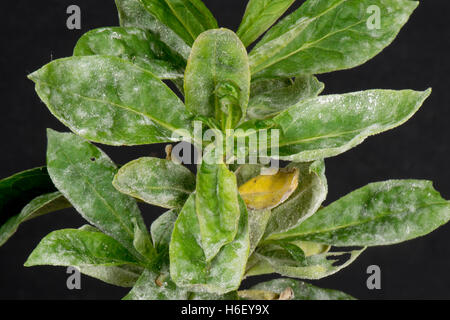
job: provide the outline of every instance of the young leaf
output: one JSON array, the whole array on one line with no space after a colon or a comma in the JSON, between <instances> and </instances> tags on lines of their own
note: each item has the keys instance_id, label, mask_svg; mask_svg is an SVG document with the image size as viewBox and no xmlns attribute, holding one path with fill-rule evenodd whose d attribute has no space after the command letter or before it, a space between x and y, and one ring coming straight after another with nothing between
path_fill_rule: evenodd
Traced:
<instances>
[{"instance_id":1,"label":"young leaf","mask_svg":"<svg viewBox=\"0 0 450 320\"><path fill-rule=\"evenodd\" d=\"M279 170L279 172L273 175L260 175L248 181L239 187L239 192L246 204L248 208L255 210L271 209L286 201L297 188L299 180L299 172L297 168L293 167L288 169Z\"/></svg>"},{"instance_id":2,"label":"young leaf","mask_svg":"<svg viewBox=\"0 0 450 320\"><path fill-rule=\"evenodd\" d=\"M354 298L349 295L339 291L320 288L307 283L291 279L277 279L257 284L248 291L257 292L275 293L278 297L288 288L292 289L293 295L292 300L354 300ZM253 295L244 294L244 296L240 290L239 294L241 298L253 300Z\"/></svg>"},{"instance_id":3,"label":"young leaf","mask_svg":"<svg viewBox=\"0 0 450 320\"><path fill-rule=\"evenodd\" d=\"M166 208L181 208L188 197L195 189L195 176L185 167L168 160L153 158L140 158L129 163L120 168L114 179L113 184L116 189L123 193L142 200L150 204Z\"/></svg>"},{"instance_id":4,"label":"young leaf","mask_svg":"<svg viewBox=\"0 0 450 320\"><path fill-rule=\"evenodd\" d=\"M131 62L143 68L148 70L157 77L161 79L174 79L183 78L185 62L182 57L176 55L167 46L148 31L137 28L110 27L96 29L89 31L80 38L74 50L74 56L83 56L100 55L115 56Z\"/></svg>"},{"instance_id":5,"label":"young leaf","mask_svg":"<svg viewBox=\"0 0 450 320\"><path fill-rule=\"evenodd\" d=\"M275 272L284 276L312 280L321 279L336 273L351 264L366 249L348 251L334 252L326 252L309 256L305 256L303 250L293 243L280 243L272 244L272 243L261 247L255 252L256 257L260 262L248 270L247 276L250 276ZM298 251L304 254L299 254Z\"/></svg>"},{"instance_id":6,"label":"young leaf","mask_svg":"<svg viewBox=\"0 0 450 320\"><path fill-rule=\"evenodd\" d=\"M256 40L285 13L288 8L293 4L295 0L249 0L243 19L239 28L237 34L245 45L248 46Z\"/></svg>"},{"instance_id":7,"label":"young leaf","mask_svg":"<svg viewBox=\"0 0 450 320\"><path fill-rule=\"evenodd\" d=\"M141 0L115 0L115 1L119 14L120 25L123 27L135 27L150 31L154 36L158 38L175 52L181 56L186 60L188 59L190 52L190 48L181 37L180 37L172 30L164 24L148 11L146 9Z\"/></svg>"},{"instance_id":8,"label":"young leaf","mask_svg":"<svg viewBox=\"0 0 450 320\"><path fill-rule=\"evenodd\" d=\"M172 236L170 247L170 273L173 280L179 286L188 288L191 291L221 294L237 290L241 282L244 273L249 251L249 240L248 217L244 202L240 201L241 212L238 232L233 242L225 245L211 262L207 262L205 255L200 245L201 241L199 224L196 214L195 196L193 194L187 201L177 220Z\"/></svg>"},{"instance_id":9,"label":"young leaf","mask_svg":"<svg viewBox=\"0 0 450 320\"><path fill-rule=\"evenodd\" d=\"M0 246L2 246L17 230L20 224L24 222L39 216L52 212L60 210L71 207L71 205L64 197L60 192L55 192L47 194L39 196L32 200L29 204L25 206L19 214L10 218L7 222L0 227Z\"/></svg>"},{"instance_id":10,"label":"young leaf","mask_svg":"<svg viewBox=\"0 0 450 320\"><path fill-rule=\"evenodd\" d=\"M133 288L122 300L187 300L189 297L189 292L183 288L177 287L170 278L170 275L166 272L161 272L161 273L146 269L138 280Z\"/></svg>"},{"instance_id":11,"label":"young leaf","mask_svg":"<svg viewBox=\"0 0 450 320\"><path fill-rule=\"evenodd\" d=\"M140 2L144 5L145 9L153 15L164 24L170 28L179 36L184 40L187 45L192 45L199 34L209 29L213 29L217 28L217 22L211 13L203 3L201 0L141 0Z\"/></svg>"},{"instance_id":12,"label":"young leaf","mask_svg":"<svg viewBox=\"0 0 450 320\"><path fill-rule=\"evenodd\" d=\"M162 82L147 70L141 68L134 64L116 57L102 56L89 56L85 57L73 57L54 61L28 76L36 83L36 92L55 116L77 134L91 141L114 145L135 145L166 142L172 141L172 132L179 129L183 129L189 132L191 124L183 104L175 94Z\"/></svg>"},{"instance_id":13,"label":"young leaf","mask_svg":"<svg viewBox=\"0 0 450 320\"><path fill-rule=\"evenodd\" d=\"M313 76L300 76L293 80L289 78L279 79L262 79L252 82L251 89L251 94L247 114L248 119L263 119L272 117L305 99L315 97L321 93L324 88L324 84L317 80L317 78Z\"/></svg>"},{"instance_id":14,"label":"young leaf","mask_svg":"<svg viewBox=\"0 0 450 320\"><path fill-rule=\"evenodd\" d=\"M202 246L207 262L214 258L223 246L233 241L238 231L241 212L239 204L237 184L235 175L227 169L226 165L222 163L216 164L210 155L205 155L203 160L198 169L197 177L196 200L196 209L199 225Z\"/></svg>"},{"instance_id":15,"label":"young leaf","mask_svg":"<svg viewBox=\"0 0 450 320\"><path fill-rule=\"evenodd\" d=\"M78 136L68 133L60 133L48 129L48 141L47 160L48 170L54 184L84 218L99 229L119 242L138 257L143 253L139 254L134 246L136 227L150 241L146 227L136 203L134 199L119 192L113 187L112 182L117 168L107 155L99 149Z\"/></svg>"},{"instance_id":16,"label":"young leaf","mask_svg":"<svg viewBox=\"0 0 450 320\"><path fill-rule=\"evenodd\" d=\"M189 58L185 74L185 85L186 107L193 113L201 116L214 118L221 124L222 128L232 129L244 117L248 103L250 88L250 73L246 49L238 37L232 31L225 29L215 29L203 33L196 39Z\"/></svg>"},{"instance_id":17,"label":"young leaf","mask_svg":"<svg viewBox=\"0 0 450 320\"><path fill-rule=\"evenodd\" d=\"M450 220L450 202L443 199L433 187L431 182L416 180L391 180L388 181L370 184L351 193L321 210L305 221L298 227L271 238L311 241L340 246L371 246L395 244L422 236L433 231Z\"/></svg>"},{"instance_id":18,"label":"young leaf","mask_svg":"<svg viewBox=\"0 0 450 320\"><path fill-rule=\"evenodd\" d=\"M295 227L312 215L319 209L321 204L326 198L328 189L325 174L325 166L322 160L311 163L292 163L286 168L297 168L299 172L299 184L295 191L287 201L272 210L272 215L267 227L265 238L270 238L270 235L282 232Z\"/></svg>"},{"instance_id":19,"label":"young leaf","mask_svg":"<svg viewBox=\"0 0 450 320\"><path fill-rule=\"evenodd\" d=\"M305 162L335 156L344 152L363 142L369 136L386 131L401 125L414 115L432 91L430 89L423 92L408 90L399 91L385 90L372 90L340 95L321 96L303 101L278 115L272 120L276 128L281 129L279 145L280 159L301 162Z\"/></svg>"},{"instance_id":20,"label":"young leaf","mask_svg":"<svg viewBox=\"0 0 450 320\"><path fill-rule=\"evenodd\" d=\"M285 77L303 74L318 74L355 67L364 63L374 57L393 41L418 4L418 1L402 0L308 0L295 12L284 19L270 30L250 54L250 62L252 73L258 76L271 77L281 76ZM369 9L375 6L381 11L379 25L373 24L374 13Z\"/></svg>"},{"instance_id":21,"label":"young leaf","mask_svg":"<svg viewBox=\"0 0 450 320\"><path fill-rule=\"evenodd\" d=\"M117 241L103 233L83 230L69 229L55 231L44 237L31 254L25 264L27 267L39 265L68 266L80 267L87 266L116 266L126 264L139 264L130 252Z\"/></svg>"}]
</instances>

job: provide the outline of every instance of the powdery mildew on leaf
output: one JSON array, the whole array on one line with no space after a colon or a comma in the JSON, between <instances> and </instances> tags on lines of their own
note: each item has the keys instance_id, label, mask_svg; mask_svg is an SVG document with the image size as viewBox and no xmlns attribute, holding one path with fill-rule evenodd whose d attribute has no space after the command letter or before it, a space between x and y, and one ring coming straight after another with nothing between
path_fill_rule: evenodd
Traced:
<instances>
[{"instance_id":1,"label":"powdery mildew on leaf","mask_svg":"<svg viewBox=\"0 0 450 320\"><path fill-rule=\"evenodd\" d=\"M277 279L258 284L252 287L251 290L271 292L275 293L279 295L287 288L292 288L294 295L291 300L354 300L354 298L342 292L334 290L320 288L303 282L291 279Z\"/></svg>"},{"instance_id":2,"label":"powdery mildew on leaf","mask_svg":"<svg viewBox=\"0 0 450 320\"><path fill-rule=\"evenodd\" d=\"M101 150L78 136L68 133L59 133L48 129L48 141L47 160L48 170L54 184L86 220L108 235L116 239L129 250L139 256L134 247L135 228L137 227L149 237L146 227L136 203L134 199L119 192L112 185L113 178L117 171L117 167Z\"/></svg>"},{"instance_id":3,"label":"powdery mildew on leaf","mask_svg":"<svg viewBox=\"0 0 450 320\"><path fill-rule=\"evenodd\" d=\"M171 29L160 21L146 9L141 0L115 0L116 5L119 13L120 25L124 27L136 27L151 31L154 35L158 37L175 52L181 55L185 59L187 60L189 56L191 48Z\"/></svg>"},{"instance_id":4,"label":"powdery mildew on leaf","mask_svg":"<svg viewBox=\"0 0 450 320\"><path fill-rule=\"evenodd\" d=\"M135 145L168 142L172 141L172 131L183 129L190 133L191 122L182 102L167 86L147 70L141 68L134 64L116 57L102 56L86 56L55 60L29 76L36 84L36 90L40 97L55 116L77 134L91 141L112 145Z\"/></svg>"},{"instance_id":5,"label":"powdery mildew on leaf","mask_svg":"<svg viewBox=\"0 0 450 320\"><path fill-rule=\"evenodd\" d=\"M200 231L198 221L195 210L195 196L193 195L187 201L177 220L172 236L170 247L170 273L173 281L182 287L188 288L190 291L222 294L236 290L240 285L244 273L249 251L249 241L248 218L244 202L240 203L241 211L239 229L235 239L230 243L224 246L212 261L208 263L201 246Z\"/></svg>"},{"instance_id":6,"label":"powdery mildew on leaf","mask_svg":"<svg viewBox=\"0 0 450 320\"><path fill-rule=\"evenodd\" d=\"M138 28L110 27L91 30L83 35L79 40L74 50L74 56L83 56L100 55L115 56L134 63L143 68L148 70L153 74L160 79L174 79L183 78L185 62L181 57L173 53L164 43L160 41L148 31Z\"/></svg>"},{"instance_id":7,"label":"powdery mildew on leaf","mask_svg":"<svg viewBox=\"0 0 450 320\"><path fill-rule=\"evenodd\" d=\"M338 155L352 148L361 143L368 137L394 128L402 124L412 117L431 93L431 89L422 92L409 90L396 91L390 90L371 90L338 95L321 96L305 100L276 116L273 120L275 127L281 130L279 147L280 159L298 162L312 161Z\"/></svg>"},{"instance_id":8,"label":"powdery mildew on leaf","mask_svg":"<svg viewBox=\"0 0 450 320\"><path fill-rule=\"evenodd\" d=\"M169 160L154 158L140 158L129 163L120 168L113 181L113 185L121 192L142 200L150 204L170 209L175 208L181 208L190 194L195 190L195 176L186 167L176 164Z\"/></svg>"},{"instance_id":9,"label":"powdery mildew on leaf","mask_svg":"<svg viewBox=\"0 0 450 320\"><path fill-rule=\"evenodd\" d=\"M308 0L299 9L285 18L270 30L249 54L252 73L259 77L279 77L296 76L300 74L320 74L355 67L364 63L379 53L394 40L400 30L419 3L415 1L403 0ZM367 23L372 13L366 11L372 4L380 8L382 16L380 28L368 28Z\"/></svg>"},{"instance_id":10,"label":"powdery mildew on leaf","mask_svg":"<svg viewBox=\"0 0 450 320\"><path fill-rule=\"evenodd\" d=\"M431 182L418 180L391 180L383 182L372 183L347 195L318 212L310 218L303 222L300 226L282 234L278 234L275 238L307 240L341 246L372 246L393 244L416 238L429 233L433 231L450 220L450 202L443 199L433 187Z\"/></svg>"}]
</instances>

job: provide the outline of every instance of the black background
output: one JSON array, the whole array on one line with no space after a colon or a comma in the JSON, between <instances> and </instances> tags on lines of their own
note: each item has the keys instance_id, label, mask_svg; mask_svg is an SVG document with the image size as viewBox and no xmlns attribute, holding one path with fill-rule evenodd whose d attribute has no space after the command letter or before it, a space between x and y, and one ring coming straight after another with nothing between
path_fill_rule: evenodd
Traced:
<instances>
[{"instance_id":1,"label":"black background","mask_svg":"<svg viewBox=\"0 0 450 320\"><path fill-rule=\"evenodd\" d=\"M450 28L450 3L445 0L424 0L394 43L381 54L364 66L318 77L326 84L326 93L341 93L375 88L398 89L408 88L422 90L433 86L433 94L416 116L405 125L387 133L370 138L362 145L340 156L326 160L329 183L328 203L367 183L395 178L415 178L432 180L445 198L450 199L450 175L448 170L450 150L449 139L450 91L447 78L450 73L450 60L448 55ZM68 132L48 111L35 94L33 85L25 76L53 59L70 56L77 39L85 32L96 27L119 25L114 3L110 0L35 0L2 1L0 25L0 97L1 101L0 126L1 147L0 166L0 177L6 177L16 172L45 164L46 127ZM425 237L395 246L370 248L353 264L334 276L315 282L319 286L342 290L362 299L450 299L450 224ZM119 288L82 276L82 290L69 291L66 286L67 275L64 268L46 267L24 268L23 264L29 254L43 236L56 229L81 226L84 222L74 210L67 210L61 213L51 214L24 224L10 241L0 248L0 299L118 299L127 293L128 289ZM207 5L219 21L219 25L236 30L246 5L244 0L205 0ZM163 156L163 146L147 146L135 148L117 148L101 146L117 163L124 163L141 156ZM66 8L72 4L80 5L82 12L82 31L66 29ZM369 291L366 286L367 267L373 264L379 265L382 272L382 290ZM163 211L146 205L142 209L148 224Z\"/></svg>"}]
</instances>

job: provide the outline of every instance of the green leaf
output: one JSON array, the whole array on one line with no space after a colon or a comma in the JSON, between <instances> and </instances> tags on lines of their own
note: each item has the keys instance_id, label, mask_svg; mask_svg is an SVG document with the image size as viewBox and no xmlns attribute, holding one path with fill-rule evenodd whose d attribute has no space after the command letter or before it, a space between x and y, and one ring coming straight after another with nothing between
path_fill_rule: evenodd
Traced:
<instances>
[{"instance_id":1,"label":"green leaf","mask_svg":"<svg viewBox=\"0 0 450 320\"><path fill-rule=\"evenodd\" d=\"M154 245L158 252L162 252L167 249L168 249L170 244L172 232L179 213L175 210L171 210L166 212L159 217L152 223L151 228L151 234Z\"/></svg>"},{"instance_id":2,"label":"green leaf","mask_svg":"<svg viewBox=\"0 0 450 320\"><path fill-rule=\"evenodd\" d=\"M252 82L250 99L247 114L248 119L263 119L272 117L305 99L315 97L323 91L324 85L313 76L301 76L293 80L289 78L279 79L260 79Z\"/></svg>"},{"instance_id":3,"label":"green leaf","mask_svg":"<svg viewBox=\"0 0 450 320\"><path fill-rule=\"evenodd\" d=\"M116 189L123 193L142 200L150 204L170 209L175 208L181 208L190 194L195 190L195 175L185 167L168 160L153 158L140 158L129 163L120 168L114 179L113 184Z\"/></svg>"},{"instance_id":4,"label":"green leaf","mask_svg":"<svg viewBox=\"0 0 450 320\"><path fill-rule=\"evenodd\" d=\"M187 300L189 296L189 292L182 288L177 287L170 278L170 275L166 272L159 273L148 269L146 269L138 280L133 288L122 300Z\"/></svg>"},{"instance_id":5,"label":"green leaf","mask_svg":"<svg viewBox=\"0 0 450 320\"><path fill-rule=\"evenodd\" d=\"M60 192L55 192L47 194L39 196L32 200L29 204L25 206L19 214L10 218L7 222L0 227L0 246L2 246L17 230L20 224L36 217L49 213L71 207L71 205L64 197Z\"/></svg>"},{"instance_id":6,"label":"green leaf","mask_svg":"<svg viewBox=\"0 0 450 320\"><path fill-rule=\"evenodd\" d=\"M241 211L238 198L238 192L235 174L228 170L226 165L222 163L218 164L213 160L214 156L209 155L205 155L201 164L198 168L197 176L196 201L196 211L198 219L202 246L207 262L211 261L218 253L223 246L233 241L238 231Z\"/></svg>"},{"instance_id":7,"label":"green leaf","mask_svg":"<svg viewBox=\"0 0 450 320\"><path fill-rule=\"evenodd\" d=\"M221 294L237 290L241 282L244 273L249 251L249 241L248 218L245 205L241 199L240 204L241 212L238 232L233 242L225 245L211 262L207 262L205 255L200 245L201 241L200 236L200 228L196 214L195 201L195 197L193 194L187 201L177 220L172 236L170 247L170 273L173 281L180 286L196 292L205 292Z\"/></svg>"},{"instance_id":8,"label":"green leaf","mask_svg":"<svg viewBox=\"0 0 450 320\"><path fill-rule=\"evenodd\" d=\"M250 84L250 73L246 49L235 33L226 29L217 29L204 32L196 39L189 58L185 74L185 85L186 107L193 113L201 116L214 118L221 124L222 128L232 129L244 117L249 100Z\"/></svg>"},{"instance_id":9,"label":"green leaf","mask_svg":"<svg viewBox=\"0 0 450 320\"><path fill-rule=\"evenodd\" d=\"M46 167L40 167L17 173L9 177L0 180L0 226L12 217L17 215L30 201L39 196L57 191L57 190L49 176Z\"/></svg>"},{"instance_id":10,"label":"green leaf","mask_svg":"<svg viewBox=\"0 0 450 320\"><path fill-rule=\"evenodd\" d=\"M250 57L250 62L252 73L258 76L271 77L280 76L285 77L303 74L318 74L355 67L364 63L379 53L393 41L418 4L418 1L400 0L308 0L296 11L284 19L270 30L251 52ZM374 6L380 8L380 26L372 25L374 13L369 9Z\"/></svg>"},{"instance_id":11,"label":"green leaf","mask_svg":"<svg viewBox=\"0 0 450 320\"><path fill-rule=\"evenodd\" d=\"M198 35L207 30L217 28L217 22L211 13L203 3L201 0L140 0L146 10L171 29L189 45L192 45Z\"/></svg>"},{"instance_id":12,"label":"green leaf","mask_svg":"<svg viewBox=\"0 0 450 320\"><path fill-rule=\"evenodd\" d=\"M140 257L134 245L136 228L150 239L138 207L134 199L119 192L113 187L112 181L118 169L106 154L96 147L78 136L68 133L60 133L48 129L48 139L47 160L48 170L54 184L84 218L103 232L117 240L131 252Z\"/></svg>"},{"instance_id":13,"label":"green leaf","mask_svg":"<svg viewBox=\"0 0 450 320\"><path fill-rule=\"evenodd\" d=\"M354 300L354 298L349 295L339 291L327 289L323 289L310 284L295 280L291 279L277 279L261 283L254 286L249 290L258 291L271 292L279 295L288 288L292 288L293 294L292 300Z\"/></svg>"},{"instance_id":14,"label":"green leaf","mask_svg":"<svg viewBox=\"0 0 450 320\"><path fill-rule=\"evenodd\" d=\"M273 234L281 233L295 227L312 215L319 209L322 203L326 198L328 189L325 174L325 165L322 159L312 163L291 163L287 168L298 168L299 172L299 184L296 190L287 201L276 208L272 210L272 215L266 230L265 237L270 239Z\"/></svg>"},{"instance_id":15,"label":"green leaf","mask_svg":"<svg viewBox=\"0 0 450 320\"><path fill-rule=\"evenodd\" d=\"M296 0L249 0L243 19L239 28L237 34L245 45L248 46L256 40L281 17L294 2Z\"/></svg>"},{"instance_id":16,"label":"green leaf","mask_svg":"<svg viewBox=\"0 0 450 320\"><path fill-rule=\"evenodd\" d=\"M83 56L100 55L115 56L131 62L143 68L148 70L160 79L172 79L183 78L185 62L182 57L176 55L162 42L150 32L139 28L109 27L107 28L101 28L89 31L80 38L74 50L74 56Z\"/></svg>"},{"instance_id":17,"label":"green leaf","mask_svg":"<svg viewBox=\"0 0 450 320\"><path fill-rule=\"evenodd\" d=\"M251 276L270 273L277 273L289 277L312 280L321 279L336 273L351 264L365 249L358 250L331 252L326 252L309 256L305 256L300 247L292 243L279 242L277 243L271 243L261 247L256 251L255 255L259 262L247 271L247 276Z\"/></svg>"},{"instance_id":18,"label":"green leaf","mask_svg":"<svg viewBox=\"0 0 450 320\"><path fill-rule=\"evenodd\" d=\"M262 239L264 234L266 230L267 225L271 217L272 211L268 209L264 210L248 210L249 220L249 227L250 243L250 247L249 256L253 253Z\"/></svg>"},{"instance_id":19,"label":"green leaf","mask_svg":"<svg viewBox=\"0 0 450 320\"><path fill-rule=\"evenodd\" d=\"M133 265L121 265L119 266L84 266L78 267L80 272L91 277L102 281L109 284L122 287L133 287L139 278L143 271L144 268Z\"/></svg>"},{"instance_id":20,"label":"green leaf","mask_svg":"<svg viewBox=\"0 0 450 320\"><path fill-rule=\"evenodd\" d=\"M450 202L443 199L433 187L431 182L418 180L391 180L383 182L372 183L349 194L321 210L305 221L298 227L272 238L282 239L280 238L312 241L341 246L371 246L395 244L422 236L433 231L450 220Z\"/></svg>"},{"instance_id":21,"label":"green leaf","mask_svg":"<svg viewBox=\"0 0 450 320\"><path fill-rule=\"evenodd\" d=\"M86 57L73 57L54 61L29 76L36 84L36 92L55 116L77 134L91 141L113 145L137 145L172 141L172 132L179 130L190 131L191 123L182 102L167 86L147 70L141 68L136 65L116 57L100 56L88 56Z\"/></svg>"},{"instance_id":22,"label":"green leaf","mask_svg":"<svg viewBox=\"0 0 450 320\"><path fill-rule=\"evenodd\" d=\"M138 263L130 252L117 241L110 237L100 232L72 229L57 230L44 237L31 254L25 264L27 267L39 265L68 266L80 267L87 266L116 266L126 264L136 264Z\"/></svg>"},{"instance_id":23,"label":"green leaf","mask_svg":"<svg viewBox=\"0 0 450 320\"><path fill-rule=\"evenodd\" d=\"M272 211L268 209L264 210L248 210L249 228L250 245L249 256L253 253L260 241L261 241L266 230L266 227L268 223L272 213ZM235 172L237 183L239 187L248 181L260 175L263 166L259 164L245 164L238 167L238 168Z\"/></svg>"},{"instance_id":24,"label":"green leaf","mask_svg":"<svg viewBox=\"0 0 450 320\"><path fill-rule=\"evenodd\" d=\"M135 27L151 31L154 36L158 38L175 52L180 55L186 60L188 59L191 48L185 43L186 42L167 26L165 25L147 10L141 0L115 0L116 5L119 13L120 25L123 27Z\"/></svg>"},{"instance_id":25,"label":"green leaf","mask_svg":"<svg viewBox=\"0 0 450 320\"><path fill-rule=\"evenodd\" d=\"M364 141L368 136L380 133L394 128L402 124L414 115L432 91L430 89L423 92L408 90L399 91L385 90L372 90L339 95L322 96L303 101L278 115L273 120L276 129L281 129L279 144L280 159L298 162L305 162L335 156L349 150Z\"/></svg>"}]
</instances>

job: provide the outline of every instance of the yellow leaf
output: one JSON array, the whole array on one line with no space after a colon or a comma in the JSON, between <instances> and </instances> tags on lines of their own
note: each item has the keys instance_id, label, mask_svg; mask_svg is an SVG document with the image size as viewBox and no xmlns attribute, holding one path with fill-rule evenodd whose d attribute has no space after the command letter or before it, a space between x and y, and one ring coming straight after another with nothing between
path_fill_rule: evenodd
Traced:
<instances>
[{"instance_id":1,"label":"yellow leaf","mask_svg":"<svg viewBox=\"0 0 450 320\"><path fill-rule=\"evenodd\" d=\"M239 188L239 191L248 208L255 210L270 209L275 207L286 201L289 197L296 189L298 185L299 176L299 172L297 168L291 169L283 169L274 175L260 175L248 181Z\"/></svg>"}]
</instances>

